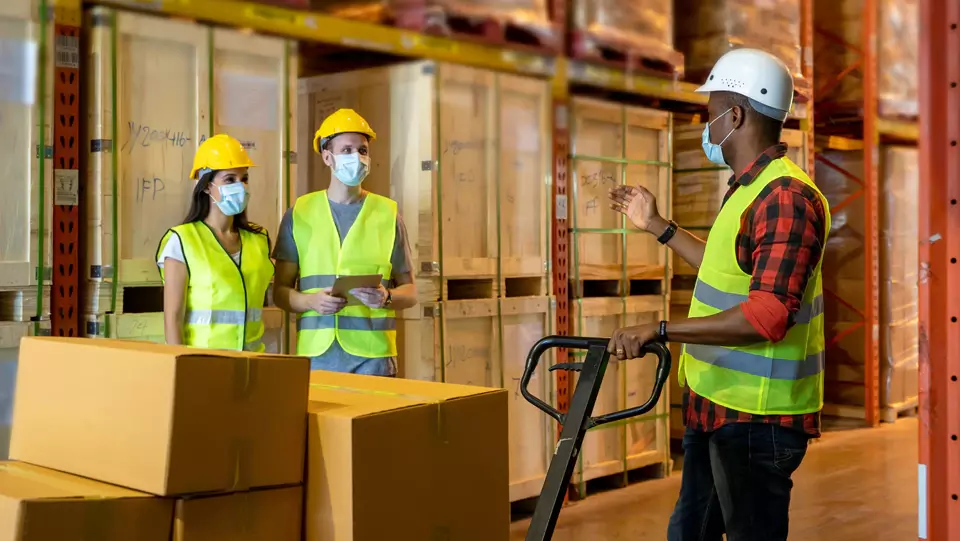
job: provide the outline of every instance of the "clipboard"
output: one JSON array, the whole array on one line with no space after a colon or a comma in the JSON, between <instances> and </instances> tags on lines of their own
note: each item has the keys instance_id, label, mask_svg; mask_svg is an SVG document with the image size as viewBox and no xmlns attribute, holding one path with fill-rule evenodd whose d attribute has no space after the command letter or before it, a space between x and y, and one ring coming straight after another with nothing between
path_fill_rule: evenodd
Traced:
<instances>
[{"instance_id":1,"label":"clipboard","mask_svg":"<svg viewBox=\"0 0 960 541\"><path fill-rule=\"evenodd\" d=\"M350 290L358 288L376 288L382 283L382 275L378 274L371 275L359 275L341 276L337 277L329 295L346 299L348 306L362 304L356 297L350 294Z\"/></svg>"}]
</instances>

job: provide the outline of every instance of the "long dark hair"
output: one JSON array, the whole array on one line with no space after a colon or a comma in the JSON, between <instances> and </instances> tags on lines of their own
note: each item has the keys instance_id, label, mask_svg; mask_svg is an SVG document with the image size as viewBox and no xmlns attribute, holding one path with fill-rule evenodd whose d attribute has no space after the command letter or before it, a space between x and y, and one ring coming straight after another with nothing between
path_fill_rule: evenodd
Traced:
<instances>
[{"instance_id":1,"label":"long dark hair","mask_svg":"<svg viewBox=\"0 0 960 541\"><path fill-rule=\"evenodd\" d=\"M210 171L203 175L196 184L192 194L191 205L187 215L183 223L190 223L205 220L211 209L211 195L203 191L212 183L217 171ZM242 229L251 232L261 234L266 234L265 229L259 225L249 222L246 215L246 208L240 213L233 217L233 225L236 230Z\"/></svg>"}]
</instances>

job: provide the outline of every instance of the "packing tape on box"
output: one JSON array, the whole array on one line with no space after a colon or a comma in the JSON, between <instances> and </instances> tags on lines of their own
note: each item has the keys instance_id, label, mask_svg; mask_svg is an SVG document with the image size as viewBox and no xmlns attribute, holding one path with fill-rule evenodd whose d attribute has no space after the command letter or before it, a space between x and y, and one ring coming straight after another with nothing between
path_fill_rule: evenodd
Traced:
<instances>
[{"instance_id":1,"label":"packing tape on box","mask_svg":"<svg viewBox=\"0 0 960 541\"><path fill-rule=\"evenodd\" d=\"M429 404L437 405L437 411L438 435L443 443L448 443L448 441L442 420L442 410L439 406L446 401L446 399L403 393L398 393L387 391L375 390L323 384L311 383L309 387L321 389L359 394L382 396L412 400Z\"/></svg>"}]
</instances>

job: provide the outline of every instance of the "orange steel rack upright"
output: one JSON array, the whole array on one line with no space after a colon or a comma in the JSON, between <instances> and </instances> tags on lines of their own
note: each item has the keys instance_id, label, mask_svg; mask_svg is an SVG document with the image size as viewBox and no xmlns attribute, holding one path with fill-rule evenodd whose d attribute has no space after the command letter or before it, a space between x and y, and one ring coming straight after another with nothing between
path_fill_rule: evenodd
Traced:
<instances>
[{"instance_id":1,"label":"orange steel rack upright","mask_svg":"<svg viewBox=\"0 0 960 541\"><path fill-rule=\"evenodd\" d=\"M960 72L960 3L955 0L921 0L920 75L920 209L926 209L919 223L920 265L920 309L919 482L919 518L918 539L938 541L960 540L960 390L960 233Z\"/></svg>"}]
</instances>

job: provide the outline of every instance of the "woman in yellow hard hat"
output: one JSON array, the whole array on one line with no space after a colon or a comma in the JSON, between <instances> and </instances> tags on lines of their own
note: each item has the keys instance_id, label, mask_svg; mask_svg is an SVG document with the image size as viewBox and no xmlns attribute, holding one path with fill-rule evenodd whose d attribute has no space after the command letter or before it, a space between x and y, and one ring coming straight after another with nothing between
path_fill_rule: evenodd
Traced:
<instances>
[{"instance_id":1,"label":"woman in yellow hard hat","mask_svg":"<svg viewBox=\"0 0 960 541\"><path fill-rule=\"evenodd\" d=\"M157 253L157 263L164 281L164 329L167 343L214 349L264 351L262 311L267 290L274 273L274 266L269 256L270 244L267 231L246 219L248 168L255 166L240 142L227 135L219 134L203 142L196 153L190 177L195 182L190 209L184 223L169 230L160 242Z\"/></svg>"}]
</instances>

